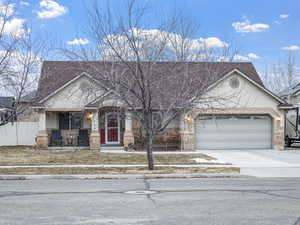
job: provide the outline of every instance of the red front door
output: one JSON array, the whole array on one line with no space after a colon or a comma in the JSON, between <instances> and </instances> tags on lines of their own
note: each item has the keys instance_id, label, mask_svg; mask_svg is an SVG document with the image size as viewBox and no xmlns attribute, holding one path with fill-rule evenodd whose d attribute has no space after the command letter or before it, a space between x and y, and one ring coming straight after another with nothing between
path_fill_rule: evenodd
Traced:
<instances>
[{"instance_id":1,"label":"red front door","mask_svg":"<svg viewBox=\"0 0 300 225\"><path fill-rule=\"evenodd\" d=\"M111 143L112 144L118 144L119 142L119 117L117 113L107 113L106 116L106 142L107 144Z\"/></svg>"}]
</instances>

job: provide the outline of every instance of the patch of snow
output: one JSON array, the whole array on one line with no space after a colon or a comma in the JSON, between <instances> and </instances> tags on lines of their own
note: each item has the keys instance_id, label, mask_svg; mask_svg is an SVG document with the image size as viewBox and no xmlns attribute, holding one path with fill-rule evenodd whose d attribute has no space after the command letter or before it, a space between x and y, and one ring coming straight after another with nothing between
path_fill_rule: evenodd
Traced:
<instances>
[{"instance_id":1,"label":"patch of snow","mask_svg":"<svg viewBox=\"0 0 300 225\"><path fill-rule=\"evenodd\" d=\"M226 162L216 159L217 160L210 160L203 158L193 158L194 161L198 163L218 163L225 164Z\"/></svg>"}]
</instances>

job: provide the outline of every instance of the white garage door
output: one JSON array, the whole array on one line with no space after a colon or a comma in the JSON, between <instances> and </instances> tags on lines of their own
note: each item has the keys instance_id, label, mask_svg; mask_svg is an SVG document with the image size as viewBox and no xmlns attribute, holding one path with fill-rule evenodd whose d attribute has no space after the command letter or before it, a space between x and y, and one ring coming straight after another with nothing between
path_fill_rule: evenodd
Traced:
<instances>
[{"instance_id":1,"label":"white garage door","mask_svg":"<svg viewBox=\"0 0 300 225\"><path fill-rule=\"evenodd\" d=\"M233 149L266 149L271 148L272 133L271 118L267 116L229 116L226 115L222 116L203 116L199 117L196 121L196 126L195 130L196 136L196 145L197 149L224 149L228 150Z\"/></svg>"}]
</instances>

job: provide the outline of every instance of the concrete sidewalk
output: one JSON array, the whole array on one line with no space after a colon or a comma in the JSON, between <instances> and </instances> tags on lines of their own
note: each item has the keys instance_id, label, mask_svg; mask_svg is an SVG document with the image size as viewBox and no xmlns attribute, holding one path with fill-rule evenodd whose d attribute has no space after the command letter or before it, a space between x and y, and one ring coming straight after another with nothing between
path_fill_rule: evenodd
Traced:
<instances>
[{"instance_id":1,"label":"concrete sidewalk","mask_svg":"<svg viewBox=\"0 0 300 225\"><path fill-rule=\"evenodd\" d=\"M185 154L200 154L203 152L197 151L155 151L154 150L153 155L158 154L156 155L163 154L172 154L176 155ZM143 151L133 151L117 150L102 150L99 152L112 153L122 153L139 154L147 154L147 152Z\"/></svg>"},{"instance_id":2,"label":"concrete sidewalk","mask_svg":"<svg viewBox=\"0 0 300 225\"><path fill-rule=\"evenodd\" d=\"M97 165L91 164L87 165L83 164L76 164L72 165L28 165L8 166L0 166L0 169L8 169L27 168L93 168L106 167L104 168L116 167L120 168L125 167L129 167L127 168L134 167L146 167L149 165L145 164L130 165L124 164L95 164ZM186 168L191 167L204 168L215 167L213 168L225 167L227 168L234 167L233 165L225 164L181 164L183 165L178 164L166 165L161 165L157 164L156 167L182 167Z\"/></svg>"}]
</instances>

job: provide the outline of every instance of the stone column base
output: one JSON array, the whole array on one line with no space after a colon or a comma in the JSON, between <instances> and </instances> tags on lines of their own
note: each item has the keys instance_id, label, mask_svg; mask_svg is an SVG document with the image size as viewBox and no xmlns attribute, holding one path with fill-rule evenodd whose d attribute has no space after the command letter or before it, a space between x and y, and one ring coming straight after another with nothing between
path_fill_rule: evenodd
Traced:
<instances>
[{"instance_id":1,"label":"stone column base","mask_svg":"<svg viewBox=\"0 0 300 225\"><path fill-rule=\"evenodd\" d=\"M277 150L284 150L285 148L285 142L284 129L281 123L283 120L284 122L284 118L281 118L281 120L274 120L273 127L274 127L273 140L272 139L273 144L273 148Z\"/></svg>"},{"instance_id":2,"label":"stone column base","mask_svg":"<svg viewBox=\"0 0 300 225\"><path fill-rule=\"evenodd\" d=\"M185 132L181 134L181 151L195 151L194 146L194 135L193 133L189 133Z\"/></svg>"},{"instance_id":3,"label":"stone column base","mask_svg":"<svg viewBox=\"0 0 300 225\"><path fill-rule=\"evenodd\" d=\"M36 144L38 149L47 149L48 147L48 142L49 144L48 137L48 133L45 131L39 131L36 138Z\"/></svg>"},{"instance_id":4,"label":"stone column base","mask_svg":"<svg viewBox=\"0 0 300 225\"><path fill-rule=\"evenodd\" d=\"M273 148L277 150L283 150L285 149L285 145L284 140L283 133L276 135L274 135L275 140L273 140Z\"/></svg>"},{"instance_id":5,"label":"stone column base","mask_svg":"<svg viewBox=\"0 0 300 225\"><path fill-rule=\"evenodd\" d=\"M124 147L128 147L129 144L134 144L134 136L132 131L126 131L124 132L123 143Z\"/></svg>"},{"instance_id":6,"label":"stone column base","mask_svg":"<svg viewBox=\"0 0 300 225\"><path fill-rule=\"evenodd\" d=\"M100 136L99 132L92 131L94 132L91 132L89 139L90 149L93 150L100 150Z\"/></svg>"}]
</instances>

